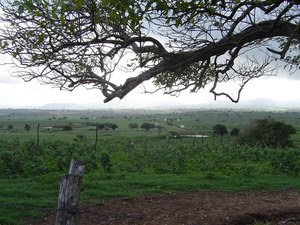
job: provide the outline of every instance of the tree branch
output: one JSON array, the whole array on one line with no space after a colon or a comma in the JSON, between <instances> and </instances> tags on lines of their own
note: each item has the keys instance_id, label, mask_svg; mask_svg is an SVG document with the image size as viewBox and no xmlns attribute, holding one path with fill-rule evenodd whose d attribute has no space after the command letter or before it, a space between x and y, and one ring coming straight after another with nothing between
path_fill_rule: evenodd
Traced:
<instances>
[{"instance_id":1,"label":"tree branch","mask_svg":"<svg viewBox=\"0 0 300 225\"><path fill-rule=\"evenodd\" d=\"M239 48L248 43L281 36L287 37L291 37L292 33L294 39L300 40L300 33L294 33L294 32L298 25L295 25L289 22L285 22L283 21L279 22L274 25L274 21L265 21L251 26L247 28L241 32L228 37L223 38L219 42L210 44L200 49L195 51L179 53L171 55L172 54L167 55L161 63L146 71L142 73L138 76L127 79L125 83L107 97L104 102L108 102L117 97L121 99L141 83L154 77L161 73L166 72L174 71L180 68L186 68L192 64L196 62L202 62L208 60L212 57L217 55L221 55L234 48L239 47Z\"/></svg>"}]
</instances>

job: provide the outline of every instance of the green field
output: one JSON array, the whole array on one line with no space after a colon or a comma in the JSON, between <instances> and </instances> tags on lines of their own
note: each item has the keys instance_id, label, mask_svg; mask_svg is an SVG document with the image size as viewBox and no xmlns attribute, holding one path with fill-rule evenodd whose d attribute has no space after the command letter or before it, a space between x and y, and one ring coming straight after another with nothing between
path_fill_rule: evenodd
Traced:
<instances>
[{"instance_id":1,"label":"green field","mask_svg":"<svg viewBox=\"0 0 300 225\"><path fill-rule=\"evenodd\" d=\"M158 192L165 193L189 190L211 190L234 191L260 189L272 189L289 188L300 190L300 182L298 178L300 171L300 112L237 111L233 110L188 110L166 111L137 110L115 111L109 110L99 111L4 110L0 111L0 224L22 224L22 218L31 217L38 217L46 210L55 209L61 174L66 173L71 159L85 160L87 167L80 201L98 204L109 198L119 196L136 196L151 192ZM292 125L297 129L297 133L291 139L296 143L294 148L281 149L241 146L235 144L235 138L228 135L223 138L212 136L212 127L216 124L224 124L229 131L234 128L246 129L255 119L272 118ZM160 125L161 129L154 128L148 131L128 128L129 123L136 123L140 126L144 122ZM119 127L114 130L99 130L97 146L95 148L96 132L96 124L113 123ZM196 138L185 136L197 134L206 135L209 137ZM72 131L63 131L63 126L72 126ZM31 127L28 132L24 129L25 123ZM171 136L169 132L176 132L177 136ZM38 123L40 128L38 133Z\"/></svg>"}]
</instances>

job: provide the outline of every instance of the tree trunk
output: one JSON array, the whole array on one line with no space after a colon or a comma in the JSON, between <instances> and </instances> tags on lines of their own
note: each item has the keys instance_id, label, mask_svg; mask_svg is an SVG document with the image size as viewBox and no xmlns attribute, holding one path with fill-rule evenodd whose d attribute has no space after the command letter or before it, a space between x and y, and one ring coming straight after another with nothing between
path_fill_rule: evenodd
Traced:
<instances>
[{"instance_id":1,"label":"tree trunk","mask_svg":"<svg viewBox=\"0 0 300 225\"><path fill-rule=\"evenodd\" d=\"M39 143L39 139L40 129L40 124L38 124L37 129L37 133L36 146L36 153L38 148Z\"/></svg>"},{"instance_id":2,"label":"tree trunk","mask_svg":"<svg viewBox=\"0 0 300 225\"><path fill-rule=\"evenodd\" d=\"M94 146L94 150L95 152L97 147L98 141L98 130L99 130L96 125L96 136Z\"/></svg>"},{"instance_id":3,"label":"tree trunk","mask_svg":"<svg viewBox=\"0 0 300 225\"><path fill-rule=\"evenodd\" d=\"M58 198L58 205L57 210L56 221L55 225L74 225L78 224L79 220L78 207L80 193L81 185L85 168L84 163L76 160L72 160L70 165L69 174L62 176L60 187L60 190Z\"/></svg>"}]
</instances>

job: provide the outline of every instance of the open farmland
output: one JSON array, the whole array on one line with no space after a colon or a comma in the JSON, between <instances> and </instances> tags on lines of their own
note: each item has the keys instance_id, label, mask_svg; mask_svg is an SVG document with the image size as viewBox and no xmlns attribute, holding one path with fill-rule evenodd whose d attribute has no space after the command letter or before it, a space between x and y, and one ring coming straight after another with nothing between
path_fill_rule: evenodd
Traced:
<instances>
[{"instance_id":1,"label":"open farmland","mask_svg":"<svg viewBox=\"0 0 300 225\"><path fill-rule=\"evenodd\" d=\"M168 193L203 190L231 192L235 191L291 189L300 191L300 182L298 178L300 171L300 139L299 135L300 123L300 112L274 112L252 111L216 110L187 110L165 111L136 110L70 111L21 110L0 110L0 181L1 185L0 194L0 224L20 224L22 219L40 217L42 213L53 210L56 206L57 196L59 186L60 174L65 173L72 158L84 160L87 166L87 170L84 180L81 200L83 204L98 205L113 197L130 197L139 196L151 193ZM226 134L223 139L212 136L212 127L216 124L223 124L229 131L234 128L245 129L257 119L271 118L291 124L296 128L297 133L291 137L295 144L295 148L269 148L241 146L235 144L235 137ZM96 129L99 124L117 124L117 129ZM144 123L156 124L156 128L144 130L139 127ZM131 123L137 123L139 128L129 128ZM191 135L201 135L206 137L195 138ZM29 125L30 129L25 130L25 124ZM67 125L71 130L63 130ZM96 143L96 130L98 139Z\"/></svg>"}]
</instances>

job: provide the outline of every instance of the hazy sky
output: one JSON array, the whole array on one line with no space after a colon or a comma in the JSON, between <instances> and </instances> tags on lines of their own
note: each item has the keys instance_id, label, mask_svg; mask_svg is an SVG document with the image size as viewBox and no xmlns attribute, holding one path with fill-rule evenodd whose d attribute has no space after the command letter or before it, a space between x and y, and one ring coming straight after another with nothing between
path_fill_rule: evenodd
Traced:
<instances>
[{"instance_id":1,"label":"hazy sky","mask_svg":"<svg viewBox=\"0 0 300 225\"><path fill-rule=\"evenodd\" d=\"M22 79L11 76L13 69L6 65L0 65L0 108L14 107L12 108L37 107L52 103L73 103L101 108L131 108L154 107L173 106L192 105L196 106L203 103L208 103L214 101L214 96L209 93L209 88L196 93L191 93L188 91L183 92L179 97L174 97L158 92L154 94L144 94L144 87L138 87L121 100L117 99L105 104L103 102L104 98L99 90L89 90L82 88L75 89L73 92L66 91L62 91L49 85L41 85L36 80L29 82L24 82ZM264 98L285 101L289 101L296 100L300 102L300 71L295 72L291 77L287 70L279 69L277 77L266 77L253 80L247 84L242 93L240 102L242 103L250 99L259 99ZM228 106L235 107L236 103L231 103L229 99L219 98L214 104L218 104L218 101L224 103L224 99L228 102ZM2 64L6 62L11 62L9 57L5 55L0 55L0 61ZM228 91L234 90L230 84ZM146 85L152 85L149 81ZM232 91L234 96L235 91Z\"/></svg>"},{"instance_id":2,"label":"hazy sky","mask_svg":"<svg viewBox=\"0 0 300 225\"><path fill-rule=\"evenodd\" d=\"M139 87L131 93L126 96L123 100L116 99L109 103L104 104L100 90L87 90L83 88L79 88L71 92L65 91L61 91L48 85L40 85L37 81L25 82L21 79L11 76L9 67L1 65L0 68L0 108L12 107L16 108L23 107L37 107L51 103L73 103L85 105L93 105L99 108L113 108L117 107L126 108L138 108L145 107L168 106L191 105L198 105L202 103L207 103L214 100L212 95L206 90L196 93L183 92L179 97L172 97L159 92L155 94L143 94L143 87ZM241 103L249 99L266 98L285 101L294 100L300 100L300 76L299 72L294 73L291 78L286 71L279 71L278 77L271 77L261 78L254 80L247 85L242 93L241 99ZM4 60L6 56L1 56L0 59ZM229 104L236 105L228 100Z\"/></svg>"}]
</instances>

